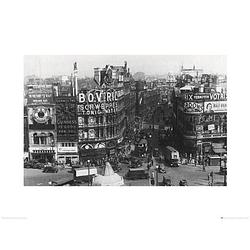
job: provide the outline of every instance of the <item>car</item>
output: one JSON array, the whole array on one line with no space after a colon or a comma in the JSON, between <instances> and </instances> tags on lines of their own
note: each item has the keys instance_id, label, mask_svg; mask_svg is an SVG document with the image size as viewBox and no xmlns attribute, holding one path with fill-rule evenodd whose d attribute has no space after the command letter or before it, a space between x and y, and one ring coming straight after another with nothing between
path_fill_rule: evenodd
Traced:
<instances>
[{"instance_id":1,"label":"car","mask_svg":"<svg viewBox=\"0 0 250 250\"><path fill-rule=\"evenodd\" d=\"M149 177L148 172L147 174L144 168L140 168L132 169L130 168L126 174L124 178L128 180L144 179L148 179Z\"/></svg>"},{"instance_id":2,"label":"car","mask_svg":"<svg viewBox=\"0 0 250 250\"><path fill-rule=\"evenodd\" d=\"M159 158L160 156L159 149L158 148L154 148L153 151L153 155L155 158Z\"/></svg>"},{"instance_id":3,"label":"car","mask_svg":"<svg viewBox=\"0 0 250 250\"><path fill-rule=\"evenodd\" d=\"M46 173L57 173L58 172L58 168L57 168L50 166L46 166L45 168L44 166L43 172Z\"/></svg>"},{"instance_id":4,"label":"car","mask_svg":"<svg viewBox=\"0 0 250 250\"><path fill-rule=\"evenodd\" d=\"M171 179L168 178L167 180L164 176L163 178L163 183L162 181L163 186L171 186Z\"/></svg>"},{"instance_id":5,"label":"car","mask_svg":"<svg viewBox=\"0 0 250 250\"><path fill-rule=\"evenodd\" d=\"M34 168L34 166L39 162L36 160L31 160L24 163L24 168Z\"/></svg>"},{"instance_id":6,"label":"car","mask_svg":"<svg viewBox=\"0 0 250 250\"><path fill-rule=\"evenodd\" d=\"M187 180L183 179L181 181L180 179L179 186L189 186L187 184Z\"/></svg>"},{"instance_id":7,"label":"car","mask_svg":"<svg viewBox=\"0 0 250 250\"><path fill-rule=\"evenodd\" d=\"M223 174L227 174L227 166L220 166L220 173Z\"/></svg>"},{"instance_id":8,"label":"car","mask_svg":"<svg viewBox=\"0 0 250 250\"><path fill-rule=\"evenodd\" d=\"M176 162L171 162L170 165L170 167L179 167L179 164Z\"/></svg>"},{"instance_id":9,"label":"car","mask_svg":"<svg viewBox=\"0 0 250 250\"><path fill-rule=\"evenodd\" d=\"M35 164L34 164L33 168L36 169L43 169L44 168L44 164L43 163L39 163L39 162Z\"/></svg>"}]
</instances>

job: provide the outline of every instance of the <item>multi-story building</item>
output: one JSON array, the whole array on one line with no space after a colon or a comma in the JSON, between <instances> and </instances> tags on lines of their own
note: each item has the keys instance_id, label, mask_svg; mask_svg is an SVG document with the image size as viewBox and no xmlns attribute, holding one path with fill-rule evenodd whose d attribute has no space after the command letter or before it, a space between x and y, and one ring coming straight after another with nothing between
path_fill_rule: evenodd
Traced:
<instances>
[{"instance_id":1,"label":"multi-story building","mask_svg":"<svg viewBox=\"0 0 250 250\"><path fill-rule=\"evenodd\" d=\"M204 87L204 85L199 85L201 87L187 86L180 88L180 92L176 94L174 106L175 124L175 131L178 136L180 149L182 152L189 153L201 158L205 155L216 155L220 156L226 152L227 140L227 93L219 92L220 88L218 87L211 87L211 83L209 87Z\"/></svg>"},{"instance_id":2,"label":"multi-story building","mask_svg":"<svg viewBox=\"0 0 250 250\"><path fill-rule=\"evenodd\" d=\"M30 159L34 159L38 160L42 162L53 162L56 158L55 141L56 143L55 110L55 105L53 95L53 86L38 84L40 85L35 85L30 89L28 90L27 97L27 107L28 125L29 147L29 155Z\"/></svg>"},{"instance_id":3,"label":"multi-story building","mask_svg":"<svg viewBox=\"0 0 250 250\"><path fill-rule=\"evenodd\" d=\"M138 129L144 128L148 128L154 126L153 122L152 121L152 116L157 106L160 101L160 91L157 87L149 88L147 86L145 82L143 81L140 81L136 82L136 118L137 124L136 124Z\"/></svg>"},{"instance_id":4,"label":"multi-story building","mask_svg":"<svg viewBox=\"0 0 250 250\"><path fill-rule=\"evenodd\" d=\"M94 68L94 77L95 85L92 89L84 88L80 89L77 100L78 132L78 140L80 161L84 161L87 159L95 159L98 157L104 157L107 155L112 155L116 153L118 144L122 142L124 133L126 128L126 106L125 101L127 97L126 92L125 83L130 77L129 69L127 67L126 61L124 66L114 66L108 65L104 68Z\"/></svg>"},{"instance_id":5,"label":"multi-story building","mask_svg":"<svg viewBox=\"0 0 250 250\"><path fill-rule=\"evenodd\" d=\"M57 87L57 92L55 97L56 111L56 123L57 139L56 143L57 155L57 159L58 163L75 164L79 162L78 145L78 129L76 101L77 81L77 63L74 63L74 76L72 76L70 80L65 76L62 77L62 81L60 77L60 83Z\"/></svg>"},{"instance_id":6,"label":"multi-story building","mask_svg":"<svg viewBox=\"0 0 250 250\"><path fill-rule=\"evenodd\" d=\"M28 125L28 117L27 104L25 104L24 107L24 159L27 159L29 156L28 151L29 153L29 140Z\"/></svg>"}]
</instances>

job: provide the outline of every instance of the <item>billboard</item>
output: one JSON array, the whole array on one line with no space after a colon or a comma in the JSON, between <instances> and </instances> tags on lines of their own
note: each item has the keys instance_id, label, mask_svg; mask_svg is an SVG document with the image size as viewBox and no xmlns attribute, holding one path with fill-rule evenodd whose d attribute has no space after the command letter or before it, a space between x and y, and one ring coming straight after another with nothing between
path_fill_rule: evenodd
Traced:
<instances>
[{"instance_id":1,"label":"billboard","mask_svg":"<svg viewBox=\"0 0 250 250\"><path fill-rule=\"evenodd\" d=\"M57 135L57 140L60 141L77 141L78 135L77 115L76 112L76 101L75 97L61 96L63 97L56 97L56 115Z\"/></svg>"},{"instance_id":2,"label":"billboard","mask_svg":"<svg viewBox=\"0 0 250 250\"><path fill-rule=\"evenodd\" d=\"M214 101L225 100L227 99L227 94L225 93L217 92L213 92L211 93L188 93L184 94L184 99L188 101L205 100L210 100Z\"/></svg>"},{"instance_id":3,"label":"billboard","mask_svg":"<svg viewBox=\"0 0 250 250\"><path fill-rule=\"evenodd\" d=\"M37 105L52 104L53 102L53 97L52 93L37 92L35 93L28 93L27 100L27 104L30 105Z\"/></svg>"},{"instance_id":4,"label":"billboard","mask_svg":"<svg viewBox=\"0 0 250 250\"><path fill-rule=\"evenodd\" d=\"M107 113L113 113L117 112L118 108L118 101L119 97L123 96L123 91L117 91L113 89L103 90L98 90L94 89L84 93L79 93L78 98L78 102L77 111L78 115L97 115Z\"/></svg>"},{"instance_id":5,"label":"billboard","mask_svg":"<svg viewBox=\"0 0 250 250\"><path fill-rule=\"evenodd\" d=\"M55 127L55 114L54 107L52 106L36 106L34 107L28 107L28 117L29 129L54 129Z\"/></svg>"},{"instance_id":6,"label":"billboard","mask_svg":"<svg viewBox=\"0 0 250 250\"><path fill-rule=\"evenodd\" d=\"M199 113L203 112L203 103L195 102L184 102L184 112L187 113Z\"/></svg>"},{"instance_id":7,"label":"billboard","mask_svg":"<svg viewBox=\"0 0 250 250\"><path fill-rule=\"evenodd\" d=\"M225 101L213 101L209 102L204 102L204 111L205 113L222 112L227 112L227 102Z\"/></svg>"}]
</instances>

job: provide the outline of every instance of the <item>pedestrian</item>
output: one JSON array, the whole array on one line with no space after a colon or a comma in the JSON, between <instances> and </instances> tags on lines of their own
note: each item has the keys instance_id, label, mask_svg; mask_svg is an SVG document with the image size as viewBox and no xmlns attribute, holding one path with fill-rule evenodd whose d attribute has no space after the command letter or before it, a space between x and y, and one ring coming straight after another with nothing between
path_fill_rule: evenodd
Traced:
<instances>
[{"instance_id":1,"label":"pedestrian","mask_svg":"<svg viewBox=\"0 0 250 250\"><path fill-rule=\"evenodd\" d=\"M210 178L210 174L206 175L208 176L208 186L211 186Z\"/></svg>"},{"instance_id":2,"label":"pedestrian","mask_svg":"<svg viewBox=\"0 0 250 250\"><path fill-rule=\"evenodd\" d=\"M214 182L214 173L213 170L210 174L211 180L211 186L213 186Z\"/></svg>"}]
</instances>

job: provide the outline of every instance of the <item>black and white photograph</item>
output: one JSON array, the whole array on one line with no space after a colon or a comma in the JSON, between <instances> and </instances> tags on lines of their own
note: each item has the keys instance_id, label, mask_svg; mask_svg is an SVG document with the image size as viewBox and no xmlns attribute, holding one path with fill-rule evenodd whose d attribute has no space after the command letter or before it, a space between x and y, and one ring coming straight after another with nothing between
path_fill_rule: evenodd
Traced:
<instances>
[{"instance_id":1,"label":"black and white photograph","mask_svg":"<svg viewBox=\"0 0 250 250\"><path fill-rule=\"evenodd\" d=\"M24 56L24 70L26 74L24 80L24 186L76 186L227 186L227 89L226 56L155 56L151 55L135 56Z\"/></svg>"},{"instance_id":2,"label":"black and white photograph","mask_svg":"<svg viewBox=\"0 0 250 250\"><path fill-rule=\"evenodd\" d=\"M1 43L0 48L1 89L0 198L0 249L13 250L73 250L77 249L96 250L150 250L169 249L173 250L250 249L249 234L250 229L249 176L249 101L250 85L248 80L250 51L249 20L249 1L203 0L149 0L145 1L135 0L42 0L10 0L0 2Z\"/></svg>"}]
</instances>

